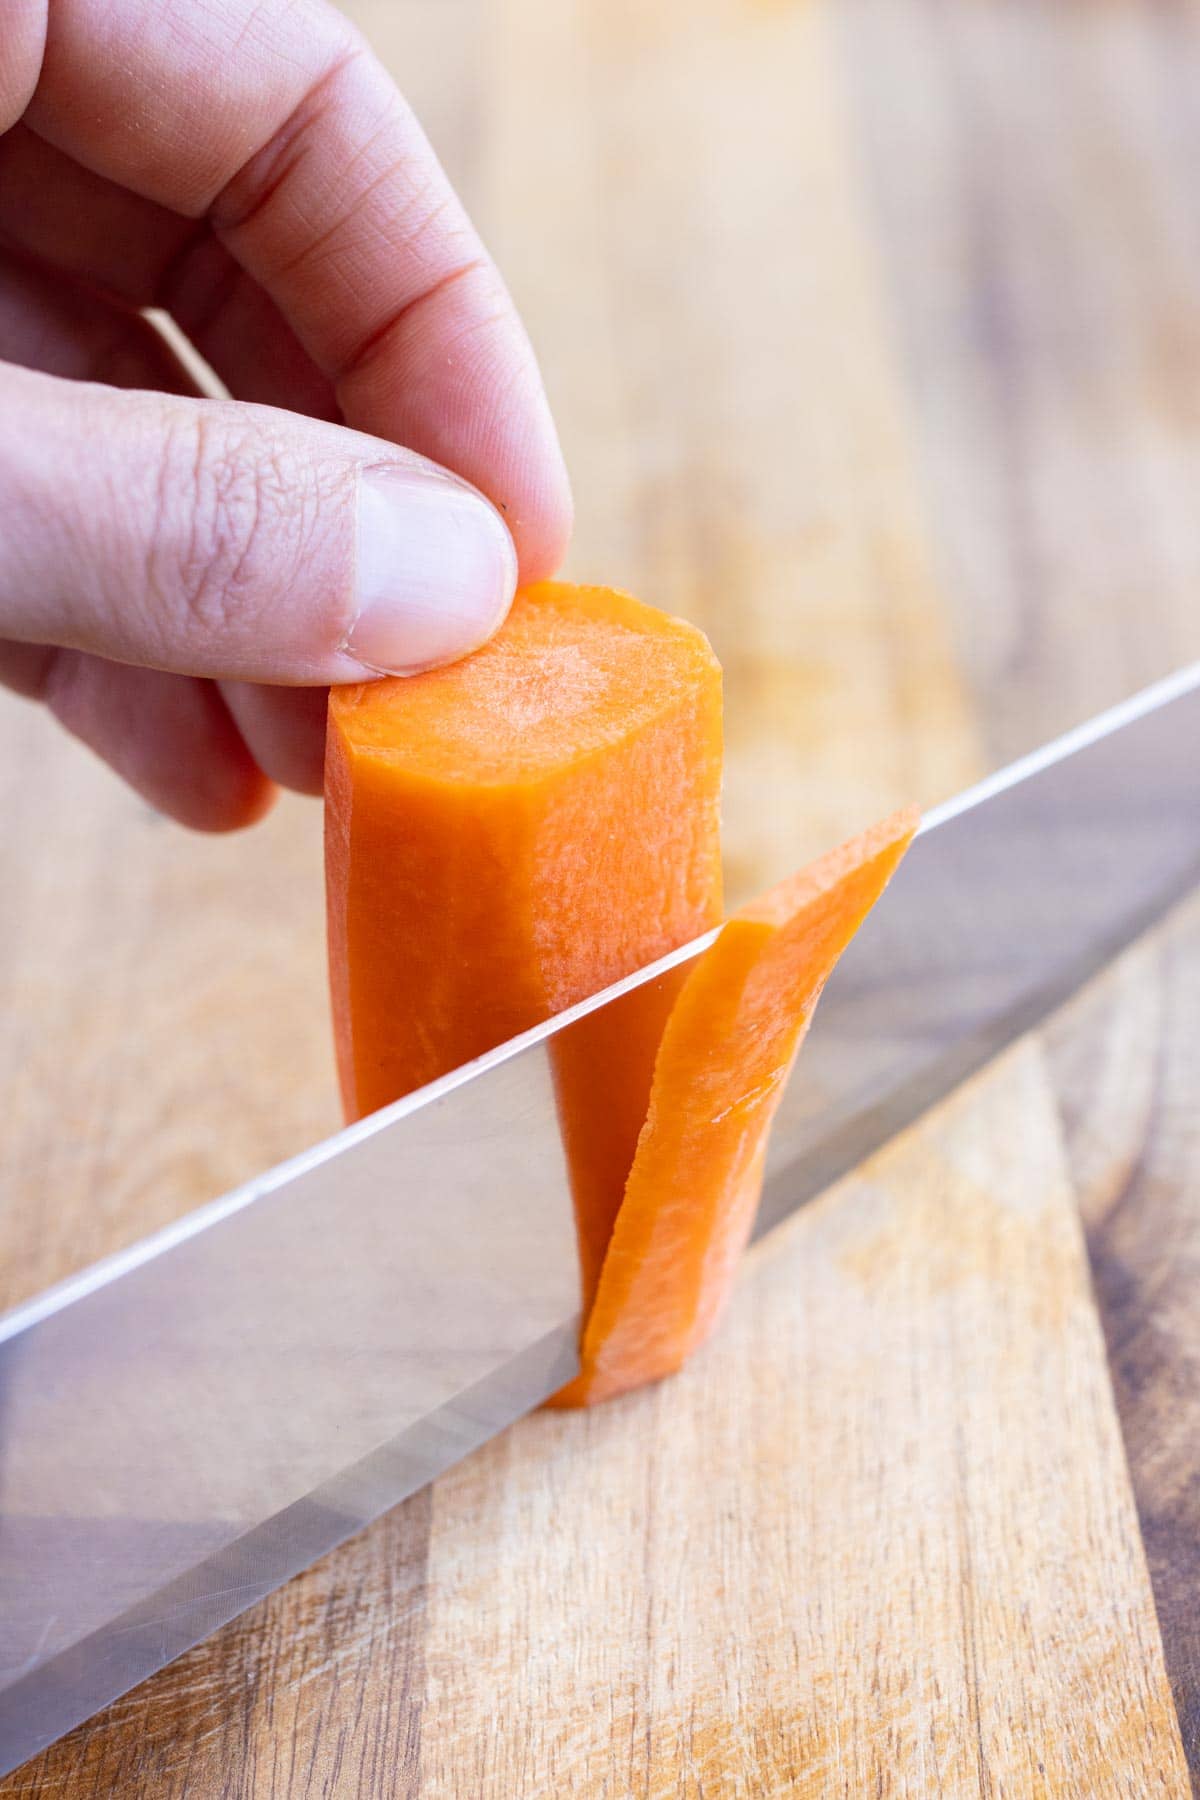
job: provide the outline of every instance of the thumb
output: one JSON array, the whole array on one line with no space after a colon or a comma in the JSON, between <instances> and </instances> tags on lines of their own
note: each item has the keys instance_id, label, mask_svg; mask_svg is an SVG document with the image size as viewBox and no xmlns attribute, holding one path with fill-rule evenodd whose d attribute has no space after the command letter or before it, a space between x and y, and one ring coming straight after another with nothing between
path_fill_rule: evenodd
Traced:
<instances>
[{"instance_id":1,"label":"thumb","mask_svg":"<svg viewBox=\"0 0 1200 1800\"><path fill-rule=\"evenodd\" d=\"M501 515L477 491L436 465L383 441L268 407L103 388L4 365L0 367L0 636L85 650L124 662L236 680L306 684L351 681L383 672L409 673L461 656L488 638L506 615L516 583L516 553Z\"/></svg>"}]
</instances>

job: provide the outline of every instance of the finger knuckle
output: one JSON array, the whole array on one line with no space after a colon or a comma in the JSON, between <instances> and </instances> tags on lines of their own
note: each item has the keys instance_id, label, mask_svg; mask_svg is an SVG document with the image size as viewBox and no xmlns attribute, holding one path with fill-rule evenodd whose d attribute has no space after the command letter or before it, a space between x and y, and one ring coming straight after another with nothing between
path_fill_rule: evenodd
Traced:
<instances>
[{"instance_id":1,"label":"finger knuckle","mask_svg":"<svg viewBox=\"0 0 1200 1800\"><path fill-rule=\"evenodd\" d=\"M177 611L181 608L204 638L236 636L251 631L268 616L288 582L295 579L307 555L321 506L323 484L319 469L301 455L242 426L227 414L198 411L170 435L163 463L159 499L160 528L153 553L152 590Z\"/></svg>"},{"instance_id":2,"label":"finger knuckle","mask_svg":"<svg viewBox=\"0 0 1200 1800\"><path fill-rule=\"evenodd\" d=\"M170 588L170 597L204 632L223 631L242 614L253 591L253 578L262 555L262 542L271 504L276 471L265 465L242 434L198 411L169 435L163 463L159 505L159 553L154 586L160 591Z\"/></svg>"}]
</instances>

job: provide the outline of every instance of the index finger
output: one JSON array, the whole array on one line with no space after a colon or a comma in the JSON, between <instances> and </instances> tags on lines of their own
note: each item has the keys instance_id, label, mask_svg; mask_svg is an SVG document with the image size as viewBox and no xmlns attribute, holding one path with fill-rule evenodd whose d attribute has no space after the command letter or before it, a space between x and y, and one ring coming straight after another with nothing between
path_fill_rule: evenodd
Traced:
<instances>
[{"instance_id":1,"label":"index finger","mask_svg":"<svg viewBox=\"0 0 1200 1800\"><path fill-rule=\"evenodd\" d=\"M44 52L25 122L82 164L130 190L210 225L240 263L270 294L317 365L329 375L348 424L411 447L471 479L500 506L513 530L526 579L554 571L569 535L570 505L566 477L536 364L512 301L415 119L385 71L347 21L321 0L50 0Z\"/></svg>"}]
</instances>

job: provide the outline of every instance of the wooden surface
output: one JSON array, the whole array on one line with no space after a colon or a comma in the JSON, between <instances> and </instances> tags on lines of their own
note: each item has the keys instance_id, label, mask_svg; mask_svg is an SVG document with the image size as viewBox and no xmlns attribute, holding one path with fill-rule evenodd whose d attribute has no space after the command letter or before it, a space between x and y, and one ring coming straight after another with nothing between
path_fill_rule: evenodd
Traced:
<instances>
[{"instance_id":1,"label":"wooden surface","mask_svg":"<svg viewBox=\"0 0 1200 1800\"><path fill-rule=\"evenodd\" d=\"M1194 1281L1200 1259L1200 906L1193 905L1054 1022L755 1250L722 1338L677 1381L589 1416L534 1416L0 1786L0 1795L466 1796L1185 1795L1200 1758L1200 1380ZM354 9L416 102L512 281L541 352L577 485L576 573L622 583L706 625L728 670L731 886L741 895L906 797L931 800L1200 649L1200 16L1185 6L1041 0L359 0ZM0 708L9 861L0 891L1 1070L9 1103L0 1206L0 1290L12 1302L317 1136L335 1119L322 973L317 810L296 801L237 843L197 841L155 820L25 707Z\"/></svg>"}]
</instances>

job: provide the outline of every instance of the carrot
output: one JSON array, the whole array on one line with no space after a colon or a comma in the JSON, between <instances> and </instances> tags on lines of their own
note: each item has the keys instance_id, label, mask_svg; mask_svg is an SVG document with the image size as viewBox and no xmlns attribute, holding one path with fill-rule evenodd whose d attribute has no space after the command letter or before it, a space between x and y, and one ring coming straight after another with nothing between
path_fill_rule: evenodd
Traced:
<instances>
[{"instance_id":1,"label":"carrot","mask_svg":"<svg viewBox=\"0 0 1200 1800\"><path fill-rule=\"evenodd\" d=\"M667 1022L655 1062L649 1107L582 1337L582 1374L555 1398L558 1405L591 1404L675 1371L711 1332L724 1306L758 1207L769 1128L826 979L884 887L916 830L917 814L909 808L832 853L731 918L712 947L692 964Z\"/></svg>"},{"instance_id":2,"label":"carrot","mask_svg":"<svg viewBox=\"0 0 1200 1800\"><path fill-rule=\"evenodd\" d=\"M330 967L339 1069L347 1115L357 1118L458 1066L703 932L719 918L720 669L700 632L618 593L546 582L519 595L502 633L463 663L413 678L334 690L330 700L326 782ZM756 1210L770 1122L823 983L900 858L917 820L901 813L736 915L706 954L568 1028L552 1044L557 1097L577 1216L585 1313L581 1376L557 1397L559 1404L589 1404L676 1369L716 1323Z\"/></svg>"},{"instance_id":3,"label":"carrot","mask_svg":"<svg viewBox=\"0 0 1200 1800\"><path fill-rule=\"evenodd\" d=\"M574 1204L584 1318L592 1305L648 1107L656 1055L672 1006L687 976L687 966L673 969L564 1028L550 1045L560 1125Z\"/></svg>"},{"instance_id":4,"label":"carrot","mask_svg":"<svg viewBox=\"0 0 1200 1800\"><path fill-rule=\"evenodd\" d=\"M610 590L544 583L518 594L509 619L491 643L455 665L409 678L333 689L330 700L326 771L326 857L331 986L339 1071L346 1114L358 1118L475 1057L701 933L720 919L719 796L721 753L720 667L699 630ZM644 996L639 1032L652 1048L619 1080L609 1164L578 1154L582 1223L607 1214L606 1241L645 1112L653 1055L672 996ZM581 1054L565 1049L556 1075L564 1123L582 1141L591 1075Z\"/></svg>"}]
</instances>

